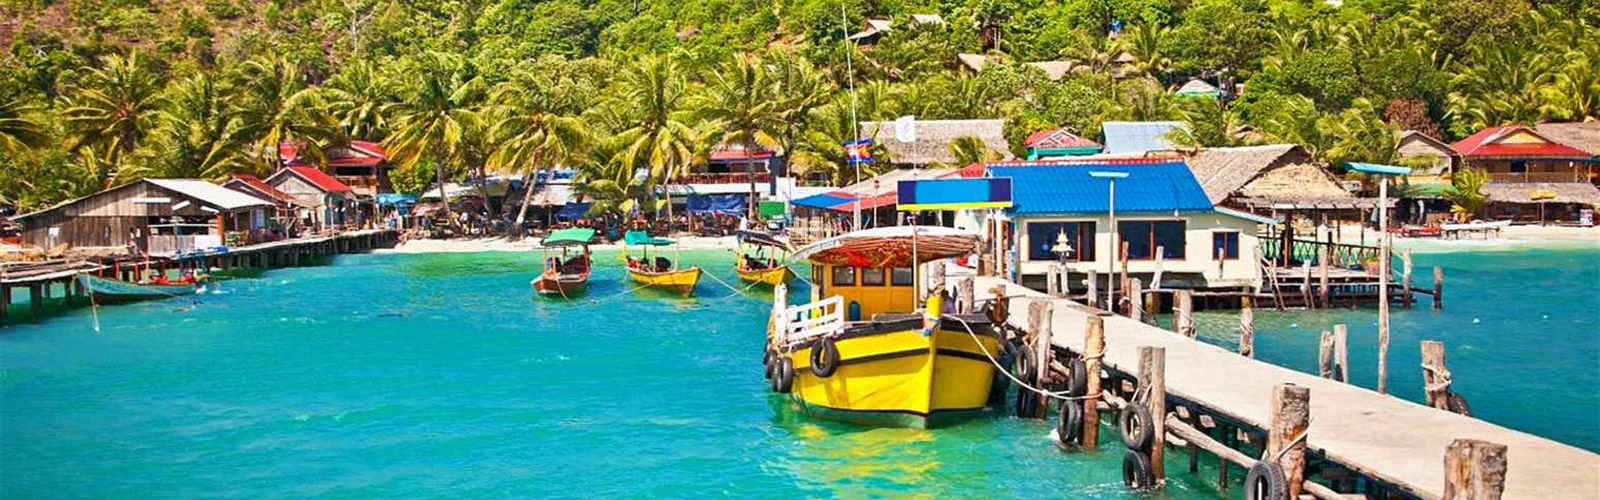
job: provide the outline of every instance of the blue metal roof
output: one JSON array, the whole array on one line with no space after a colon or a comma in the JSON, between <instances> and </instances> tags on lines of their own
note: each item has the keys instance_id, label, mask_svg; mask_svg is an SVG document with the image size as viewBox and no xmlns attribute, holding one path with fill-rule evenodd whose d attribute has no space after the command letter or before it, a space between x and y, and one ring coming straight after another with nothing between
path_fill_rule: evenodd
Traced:
<instances>
[{"instance_id":1,"label":"blue metal roof","mask_svg":"<svg viewBox=\"0 0 1600 500\"><path fill-rule=\"evenodd\" d=\"M1091 177L1090 172L1127 172L1128 177L1116 180L1116 210L1120 213L1138 213L1210 211L1214 207L1184 162L1174 161L1159 163L1127 164L1088 163L1001 167L992 165L988 170L990 177L1012 177L1014 206L1007 212L1016 215L1090 214L1107 212L1110 180Z\"/></svg>"},{"instance_id":2,"label":"blue metal roof","mask_svg":"<svg viewBox=\"0 0 1600 500\"><path fill-rule=\"evenodd\" d=\"M1165 151L1179 148L1166 138L1166 134L1176 128L1184 128L1184 123L1175 121L1152 121L1150 122L1104 122L1102 126L1105 138L1105 146L1104 153L1111 154L1138 153L1150 151Z\"/></svg>"},{"instance_id":3,"label":"blue metal roof","mask_svg":"<svg viewBox=\"0 0 1600 500\"><path fill-rule=\"evenodd\" d=\"M1380 175L1408 175L1412 170L1408 167L1366 163L1354 162L1346 162L1347 167L1353 170L1364 173Z\"/></svg>"}]
</instances>

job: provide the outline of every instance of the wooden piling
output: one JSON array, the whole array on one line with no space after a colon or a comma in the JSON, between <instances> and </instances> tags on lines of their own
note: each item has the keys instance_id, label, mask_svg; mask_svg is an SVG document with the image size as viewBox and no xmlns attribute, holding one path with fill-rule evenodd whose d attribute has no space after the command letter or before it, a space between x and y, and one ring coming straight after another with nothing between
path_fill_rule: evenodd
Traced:
<instances>
[{"instance_id":1,"label":"wooden piling","mask_svg":"<svg viewBox=\"0 0 1600 500\"><path fill-rule=\"evenodd\" d=\"M1449 401L1451 377L1446 362L1445 348L1442 342L1436 341L1421 341L1421 362L1426 406L1450 411Z\"/></svg>"},{"instance_id":2,"label":"wooden piling","mask_svg":"<svg viewBox=\"0 0 1600 500\"><path fill-rule=\"evenodd\" d=\"M1059 264L1050 266L1046 273L1046 293L1051 297L1062 297L1066 295L1062 290L1064 283L1060 282L1061 274L1059 271Z\"/></svg>"},{"instance_id":3,"label":"wooden piling","mask_svg":"<svg viewBox=\"0 0 1600 500\"><path fill-rule=\"evenodd\" d=\"M35 316L39 316L42 313L43 291L40 285L36 284L31 284L29 288L30 307L32 312Z\"/></svg>"},{"instance_id":4,"label":"wooden piling","mask_svg":"<svg viewBox=\"0 0 1600 500\"><path fill-rule=\"evenodd\" d=\"M1348 360L1348 332L1347 325L1343 324L1335 324L1333 333L1335 372L1336 378L1334 379L1344 383L1349 383Z\"/></svg>"},{"instance_id":5,"label":"wooden piling","mask_svg":"<svg viewBox=\"0 0 1600 500\"><path fill-rule=\"evenodd\" d=\"M958 282L956 289L956 300L957 310L959 313L968 314L975 312L976 308L975 295L975 278L969 277Z\"/></svg>"},{"instance_id":6,"label":"wooden piling","mask_svg":"<svg viewBox=\"0 0 1600 500\"><path fill-rule=\"evenodd\" d=\"M1320 337L1319 346L1318 364L1320 377L1330 379L1334 378L1333 361L1334 340L1332 332L1327 330L1323 330Z\"/></svg>"},{"instance_id":7,"label":"wooden piling","mask_svg":"<svg viewBox=\"0 0 1600 500\"><path fill-rule=\"evenodd\" d=\"M1248 297L1241 298L1240 321L1240 329L1241 333L1239 349L1239 353L1247 357L1253 358L1253 339L1254 335L1253 328L1253 311L1251 307L1251 299Z\"/></svg>"},{"instance_id":8,"label":"wooden piling","mask_svg":"<svg viewBox=\"0 0 1600 500\"><path fill-rule=\"evenodd\" d=\"M1028 309L1029 331L1033 335L1032 342L1028 347L1033 350L1034 358L1036 362L1035 380L1031 381L1035 387L1045 387L1050 370L1052 349L1051 336L1053 312L1053 301L1040 299L1031 301ZM1048 406L1047 396L1034 392L1031 396L1038 398L1037 410L1035 415L1027 416L1031 418L1043 418Z\"/></svg>"},{"instance_id":9,"label":"wooden piling","mask_svg":"<svg viewBox=\"0 0 1600 500\"><path fill-rule=\"evenodd\" d=\"M1115 292L1119 289L1126 293L1129 287L1128 262L1129 246L1127 242L1122 242L1120 247L1121 275L1117 286L1107 286L1112 289L1108 293L1108 310L1116 312L1120 304L1114 303Z\"/></svg>"},{"instance_id":10,"label":"wooden piling","mask_svg":"<svg viewBox=\"0 0 1600 500\"><path fill-rule=\"evenodd\" d=\"M5 317L11 305L12 299L12 287L5 285L0 285L0 326L5 325Z\"/></svg>"},{"instance_id":11,"label":"wooden piling","mask_svg":"<svg viewBox=\"0 0 1600 500\"><path fill-rule=\"evenodd\" d=\"M1130 280L1128 289L1129 297L1129 304L1127 317L1136 321L1143 321L1144 308L1143 303L1143 286L1142 281L1138 278L1134 278Z\"/></svg>"},{"instance_id":12,"label":"wooden piling","mask_svg":"<svg viewBox=\"0 0 1600 500\"><path fill-rule=\"evenodd\" d=\"M1194 338L1196 334L1192 316L1193 304L1193 298L1192 291L1188 290L1176 290L1174 293L1174 318L1176 332L1190 338Z\"/></svg>"},{"instance_id":13,"label":"wooden piling","mask_svg":"<svg viewBox=\"0 0 1600 500\"><path fill-rule=\"evenodd\" d=\"M1097 307L1099 292L1098 275L1097 271L1090 269L1087 273L1086 283L1087 287L1087 292L1085 304L1091 307Z\"/></svg>"},{"instance_id":14,"label":"wooden piling","mask_svg":"<svg viewBox=\"0 0 1600 500\"><path fill-rule=\"evenodd\" d=\"M1139 382L1145 394L1143 404L1145 404L1153 417L1152 428L1153 439L1150 448L1150 461L1154 485L1161 485L1165 483L1164 464L1164 447L1166 430L1165 381L1164 377L1165 351L1164 347L1143 346L1139 347Z\"/></svg>"},{"instance_id":15,"label":"wooden piling","mask_svg":"<svg viewBox=\"0 0 1600 500\"><path fill-rule=\"evenodd\" d=\"M1324 308L1331 308L1329 284L1330 284L1329 262L1331 254L1331 245L1322 248L1321 254L1319 258L1320 284L1319 282L1319 300Z\"/></svg>"},{"instance_id":16,"label":"wooden piling","mask_svg":"<svg viewBox=\"0 0 1600 500\"><path fill-rule=\"evenodd\" d=\"M1444 500L1498 500L1503 496L1505 477L1507 470L1507 446L1475 439L1456 439L1447 446L1445 457L1445 475Z\"/></svg>"},{"instance_id":17,"label":"wooden piling","mask_svg":"<svg viewBox=\"0 0 1600 500\"><path fill-rule=\"evenodd\" d=\"M1433 281L1432 308L1436 310L1442 309L1442 296L1443 274L1441 266L1433 266Z\"/></svg>"},{"instance_id":18,"label":"wooden piling","mask_svg":"<svg viewBox=\"0 0 1600 500\"><path fill-rule=\"evenodd\" d=\"M1158 289L1163 288L1161 284L1164 277L1164 246L1157 246L1155 251L1154 260L1154 271L1151 282L1149 284L1151 289Z\"/></svg>"},{"instance_id":19,"label":"wooden piling","mask_svg":"<svg viewBox=\"0 0 1600 500\"><path fill-rule=\"evenodd\" d=\"M1301 296L1306 309L1311 310L1317 309L1311 289L1313 272L1312 262L1309 258L1305 263L1303 267L1304 274L1301 287Z\"/></svg>"},{"instance_id":20,"label":"wooden piling","mask_svg":"<svg viewBox=\"0 0 1600 500\"><path fill-rule=\"evenodd\" d=\"M1086 319L1085 340L1083 355L1086 374L1086 385L1083 417L1083 428L1080 439L1082 447L1091 450L1096 449L1098 444L1099 415L1098 402L1101 398L1101 376L1105 346L1103 317L1091 315Z\"/></svg>"},{"instance_id":21,"label":"wooden piling","mask_svg":"<svg viewBox=\"0 0 1600 500\"><path fill-rule=\"evenodd\" d=\"M1271 421L1266 447L1267 459L1276 458L1275 462L1281 466L1288 483L1288 498L1298 498L1301 493L1306 459L1304 454L1306 439L1302 436L1308 430L1310 409L1309 398L1309 388L1288 384L1280 384L1274 387L1271 402Z\"/></svg>"},{"instance_id":22,"label":"wooden piling","mask_svg":"<svg viewBox=\"0 0 1600 500\"><path fill-rule=\"evenodd\" d=\"M942 291L946 283L946 270L945 261L941 260L931 262L927 264L928 285L928 291L925 295L934 293L936 291Z\"/></svg>"},{"instance_id":23,"label":"wooden piling","mask_svg":"<svg viewBox=\"0 0 1600 500\"><path fill-rule=\"evenodd\" d=\"M1412 307L1414 300L1412 289L1412 276L1413 264L1411 256L1411 250L1408 248L1401 250L1402 266L1402 297L1403 303L1406 308Z\"/></svg>"}]
</instances>

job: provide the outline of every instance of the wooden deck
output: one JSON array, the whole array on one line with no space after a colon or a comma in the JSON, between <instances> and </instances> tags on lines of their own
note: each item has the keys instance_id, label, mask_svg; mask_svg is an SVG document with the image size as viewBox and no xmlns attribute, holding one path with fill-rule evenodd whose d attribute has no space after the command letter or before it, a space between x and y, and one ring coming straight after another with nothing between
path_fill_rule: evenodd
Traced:
<instances>
[{"instance_id":1,"label":"wooden deck","mask_svg":"<svg viewBox=\"0 0 1600 500\"><path fill-rule=\"evenodd\" d=\"M1309 388L1311 406L1308 451L1408 494L1423 498L1441 498L1445 484L1444 455L1447 445L1457 438L1479 439L1508 446L1505 498L1600 498L1600 455L1533 435L1377 393L1373 391L1243 357L1231 351L1119 316L1104 316L1106 346L1104 361L1108 370L1137 374L1139 346L1165 347L1165 388L1169 398L1259 429L1266 429L1270 420L1269 409L1271 391L1276 384L1289 383ZM1055 300L1052 341L1058 347L1082 354L1087 316L1103 313L1064 299L1055 299L996 278L982 277L975 283L981 300L996 285L1004 285L1012 299L1010 323L1021 328L1026 326L1028 307L1021 302L1032 300ZM1393 366L1398 371L1420 367Z\"/></svg>"}]
</instances>

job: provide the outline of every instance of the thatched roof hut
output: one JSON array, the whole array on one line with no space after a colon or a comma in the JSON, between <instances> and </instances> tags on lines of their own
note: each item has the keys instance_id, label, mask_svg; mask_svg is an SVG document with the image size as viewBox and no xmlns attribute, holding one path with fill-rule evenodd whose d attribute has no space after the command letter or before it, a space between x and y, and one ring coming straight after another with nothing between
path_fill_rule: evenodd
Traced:
<instances>
[{"instance_id":1,"label":"thatched roof hut","mask_svg":"<svg viewBox=\"0 0 1600 500\"><path fill-rule=\"evenodd\" d=\"M1201 151L1188 160L1189 167L1213 203L1218 205L1243 206L1309 201L1332 202L1343 200L1354 200L1355 196L1344 189L1337 178L1316 162L1302 146L1289 144L1207 149Z\"/></svg>"},{"instance_id":2,"label":"thatched roof hut","mask_svg":"<svg viewBox=\"0 0 1600 500\"><path fill-rule=\"evenodd\" d=\"M1593 156L1600 157L1600 121L1590 121L1588 122L1551 123L1538 124L1534 128L1536 132L1556 142L1568 145L1587 152Z\"/></svg>"},{"instance_id":3,"label":"thatched roof hut","mask_svg":"<svg viewBox=\"0 0 1600 500\"><path fill-rule=\"evenodd\" d=\"M1600 205L1600 190L1590 183L1577 182L1573 183L1488 183L1481 189L1491 202L1521 204L1548 203L1592 205Z\"/></svg>"},{"instance_id":4,"label":"thatched roof hut","mask_svg":"<svg viewBox=\"0 0 1600 500\"><path fill-rule=\"evenodd\" d=\"M1004 121L997 119L949 120L912 120L880 122L863 122L860 127L865 131L873 131L875 141L887 150L890 162L896 165L916 165L923 166L937 163L950 164L956 161L949 148L951 141L964 136L973 136L982 140L992 152L1004 159L1013 159L1004 132Z\"/></svg>"}]
</instances>

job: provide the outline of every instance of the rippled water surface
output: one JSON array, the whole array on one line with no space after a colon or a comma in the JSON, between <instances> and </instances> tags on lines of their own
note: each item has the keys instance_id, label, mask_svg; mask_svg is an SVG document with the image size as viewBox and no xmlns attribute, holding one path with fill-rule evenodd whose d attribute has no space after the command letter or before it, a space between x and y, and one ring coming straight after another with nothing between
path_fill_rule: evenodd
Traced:
<instances>
[{"instance_id":1,"label":"rippled water surface","mask_svg":"<svg viewBox=\"0 0 1600 500\"><path fill-rule=\"evenodd\" d=\"M769 297L739 295L710 279L702 280L699 299L681 300L627 290L613 254L601 253L590 293L572 303L533 298L529 286L537 256L514 253L343 256L331 266L287 269L223 283L220 292L198 298L100 308L100 333L85 308L0 330L0 497L406 497L448 495L465 497L639 495L888 495L1129 497L1120 484L1120 443L1108 438L1099 452L1062 454L1047 441L1048 423L993 416L934 431L860 427L817 421L767 391L758 360ZM1393 385L1406 398L1420 397L1416 339L1444 338L1460 389L1486 418L1595 449L1599 364L1594 286L1600 252L1419 255L1419 265L1445 264L1450 280L1446 312L1396 312ZM1258 349L1264 357L1307 370L1315 365L1315 329L1336 320L1352 323L1352 373L1363 386L1372 383L1368 312L1258 314ZM1199 474L1188 474L1186 456L1169 452L1170 498L1217 497L1209 456ZM731 283L731 254L707 251L684 255ZM1227 343L1231 315L1201 314L1205 338Z\"/></svg>"}]
</instances>

